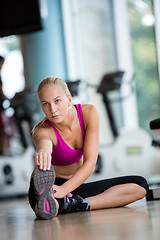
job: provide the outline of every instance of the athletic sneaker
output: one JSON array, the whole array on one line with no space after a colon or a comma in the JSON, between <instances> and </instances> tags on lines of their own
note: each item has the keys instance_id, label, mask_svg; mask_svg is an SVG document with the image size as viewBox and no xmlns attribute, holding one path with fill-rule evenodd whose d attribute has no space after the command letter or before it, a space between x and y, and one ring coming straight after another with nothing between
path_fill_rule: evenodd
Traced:
<instances>
[{"instance_id":1,"label":"athletic sneaker","mask_svg":"<svg viewBox=\"0 0 160 240\"><path fill-rule=\"evenodd\" d=\"M86 199L78 195L74 195L70 193L66 195L63 199L57 199L57 200L59 204L59 211L57 210L57 207L54 196L54 192L52 187L54 183L55 179L55 172L53 167L52 164L50 170L45 170L47 171L40 170L38 166L36 166L34 173L33 180L35 189L38 195L38 208L40 216L44 219L51 219L56 216L58 211L58 213L70 213L88 211L90 210L90 202Z\"/></svg>"},{"instance_id":2,"label":"athletic sneaker","mask_svg":"<svg viewBox=\"0 0 160 240\"><path fill-rule=\"evenodd\" d=\"M68 196L64 197L64 201L63 208L61 211L61 213L73 213L78 212L89 211L90 209L90 203L87 199L80 197L82 196L76 195L71 195L73 196L66 195Z\"/></svg>"},{"instance_id":3,"label":"athletic sneaker","mask_svg":"<svg viewBox=\"0 0 160 240\"><path fill-rule=\"evenodd\" d=\"M35 190L37 191L38 197L38 208L40 216L44 219L51 219L56 216L57 212L57 208L55 200L52 186L53 186L55 179L55 172L53 167L52 164L50 170L45 170L47 171L40 170L38 166L36 166L34 173L33 179L34 183Z\"/></svg>"}]
</instances>

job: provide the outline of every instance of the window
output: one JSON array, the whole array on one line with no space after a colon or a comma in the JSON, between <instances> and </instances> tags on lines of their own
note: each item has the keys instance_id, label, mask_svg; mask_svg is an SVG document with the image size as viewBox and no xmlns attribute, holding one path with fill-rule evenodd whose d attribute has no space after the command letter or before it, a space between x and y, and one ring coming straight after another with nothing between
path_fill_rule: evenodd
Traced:
<instances>
[{"instance_id":1,"label":"window","mask_svg":"<svg viewBox=\"0 0 160 240\"><path fill-rule=\"evenodd\" d=\"M139 122L139 126L149 131L149 122L154 119L160 117L160 94L159 81L158 70L157 55L155 33L155 19L152 0L127 0L128 12L130 30L131 46L134 70L135 76L134 80L136 85L136 91L137 103Z\"/></svg>"},{"instance_id":2,"label":"window","mask_svg":"<svg viewBox=\"0 0 160 240\"><path fill-rule=\"evenodd\" d=\"M4 56L5 58L5 62L3 66L1 76L2 74L3 88L4 92L8 98L10 98L14 97L15 93L23 90L25 85L25 82L23 72L23 62L22 55L20 50L20 46L19 37L13 35L8 37L0 38L0 55Z\"/></svg>"},{"instance_id":3,"label":"window","mask_svg":"<svg viewBox=\"0 0 160 240\"><path fill-rule=\"evenodd\" d=\"M68 74L69 80L75 80L79 79L83 81L85 86L82 89L83 96L78 101L82 103L91 103L97 106L99 110L100 118L100 129L102 141L108 142L112 141L112 135L108 120L106 111L101 94L97 94L97 89L105 73L109 73L116 70L116 57L114 35L113 13L112 8L112 0L99 0L63 0L62 3L63 16L63 20L65 36L65 40L67 60Z\"/></svg>"}]
</instances>

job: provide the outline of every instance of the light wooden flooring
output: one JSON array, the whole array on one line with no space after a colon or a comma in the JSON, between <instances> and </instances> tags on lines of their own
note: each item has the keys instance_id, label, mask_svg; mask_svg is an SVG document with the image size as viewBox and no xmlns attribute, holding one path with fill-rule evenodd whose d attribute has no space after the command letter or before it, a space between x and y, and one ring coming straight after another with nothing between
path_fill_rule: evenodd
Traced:
<instances>
[{"instance_id":1,"label":"light wooden flooring","mask_svg":"<svg viewBox=\"0 0 160 240\"><path fill-rule=\"evenodd\" d=\"M36 220L34 214L27 203L27 198L22 198L20 199L13 199L0 201L0 240L76 240L140 240L160 240L160 201L146 202L145 199L129 205L127 207L101 210L89 212L67 214L58 216L51 220Z\"/></svg>"}]
</instances>

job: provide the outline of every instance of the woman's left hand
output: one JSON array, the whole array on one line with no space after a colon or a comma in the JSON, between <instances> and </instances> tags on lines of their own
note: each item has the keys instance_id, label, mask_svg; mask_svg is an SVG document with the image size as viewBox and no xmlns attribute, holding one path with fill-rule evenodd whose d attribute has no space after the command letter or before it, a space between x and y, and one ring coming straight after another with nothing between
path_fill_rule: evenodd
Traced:
<instances>
[{"instance_id":1,"label":"woman's left hand","mask_svg":"<svg viewBox=\"0 0 160 240\"><path fill-rule=\"evenodd\" d=\"M62 187L64 186L53 185L54 197L57 198L62 198L68 194L66 193L64 188Z\"/></svg>"}]
</instances>

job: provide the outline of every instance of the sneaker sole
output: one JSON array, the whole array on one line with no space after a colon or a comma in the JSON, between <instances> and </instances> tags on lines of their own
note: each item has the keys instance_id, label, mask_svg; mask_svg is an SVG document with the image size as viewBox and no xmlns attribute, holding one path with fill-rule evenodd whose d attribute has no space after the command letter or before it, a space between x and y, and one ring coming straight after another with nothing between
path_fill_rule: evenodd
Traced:
<instances>
[{"instance_id":1,"label":"sneaker sole","mask_svg":"<svg viewBox=\"0 0 160 240\"><path fill-rule=\"evenodd\" d=\"M55 172L53 166L51 166L50 170L45 171L41 170L40 170L38 166L36 166L33 177L34 184L35 188L38 193L39 197L38 198L38 208L40 216L44 219L50 219L56 216L57 212L57 208L52 189L55 179ZM50 206L50 212L45 211L45 201L48 201Z\"/></svg>"}]
</instances>

